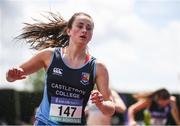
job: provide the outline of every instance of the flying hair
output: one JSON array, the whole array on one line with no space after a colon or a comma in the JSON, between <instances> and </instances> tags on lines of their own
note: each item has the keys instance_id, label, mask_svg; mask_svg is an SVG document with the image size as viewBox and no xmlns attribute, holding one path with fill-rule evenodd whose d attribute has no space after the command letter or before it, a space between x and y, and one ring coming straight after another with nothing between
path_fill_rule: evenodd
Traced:
<instances>
[{"instance_id":1,"label":"flying hair","mask_svg":"<svg viewBox=\"0 0 180 126\"><path fill-rule=\"evenodd\" d=\"M50 12L46 12L49 14L47 16L41 15L44 16L48 21L49 22L44 22L40 20L34 19L32 20L36 22L31 24L29 23L24 23L25 26L22 29L22 34L21 34L15 38L17 39L25 39L25 42L30 44L30 48L34 49L39 50L46 48L53 47L63 47L67 46L69 41L69 37L66 32L68 22L63 19L61 15Z\"/></svg>"}]
</instances>

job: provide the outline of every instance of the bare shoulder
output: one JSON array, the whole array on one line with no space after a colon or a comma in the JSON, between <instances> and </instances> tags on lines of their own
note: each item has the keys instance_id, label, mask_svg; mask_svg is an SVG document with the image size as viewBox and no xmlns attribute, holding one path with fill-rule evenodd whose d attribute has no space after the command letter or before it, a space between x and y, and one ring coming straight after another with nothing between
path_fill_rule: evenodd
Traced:
<instances>
[{"instance_id":1,"label":"bare shoulder","mask_svg":"<svg viewBox=\"0 0 180 126\"><path fill-rule=\"evenodd\" d=\"M117 97L119 97L119 95L117 91L113 90L111 90L111 92L112 96Z\"/></svg>"},{"instance_id":2,"label":"bare shoulder","mask_svg":"<svg viewBox=\"0 0 180 126\"><path fill-rule=\"evenodd\" d=\"M152 104L152 100L148 99L140 99L137 103L141 105L144 106L148 107ZM140 103L138 103L138 102L139 102Z\"/></svg>"},{"instance_id":3,"label":"bare shoulder","mask_svg":"<svg viewBox=\"0 0 180 126\"><path fill-rule=\"evenodd\" d=\"M113 99L116 101L118 100L118 102L121 98L117 91L113 90L111 90L111 94Z\"/></svg>"},{"instance_id":4,"label":"bare shoulder","mask_svg":"<svg viewBox=\"0 0 180 126\"><path fill-rule=\"evenodd\" d=\"M96 66L97 72L104 72L102 71L106 72L105 71L107 72L107 68L105 64L101 61L100 60L96 60Z\"/></svg>"},{"instance_id":5,"label":"bare shoulder","mask_svg":"<svg viewBox=\"0 0 180 126\"><path fill-rule=\"evenodd\" d=\"M53 52L54 49L52 48L46 48L48 49L44 49L39 52L39 55L41 56L39 56L43 61L45 65L45 68L47 68L50 63L50 60L52 56Z\"/></svg>"},{"instance_id":6,"label":"bare shoulder","mask_svg":"<svg viewBox=\"0 0 180 126\"><path fill-rule=\"evenodd\" d=\"M53 50L53 48L46 48L48 49L44 49L36 52L34 56L34 57L38 57L39 59L46 60L50 58L52 54Z\"/></svg>"},{"instance_id":7,"label":"bare shoulder","mask_svg":"<svg viewBox=\"0 0 180 126\"><path fill-rule=\"evenodd\" d=\"M176 102L176 97L174 96L170 96L170 102Z\"/></svg>"},{"instance_id":8,"label":"bare shoulder","mask_svg":"<svg viewBox=\"0 0 180 126\"><path fill-rule=\"evenodd\" d=\"M42 50L41 50L36 53L36 55L51 55L53 51L53 48L47 48Z\"/></svg>"},{"instance_id":9,"label":"bare shoulder","mask_svg":"<svg viewBox=\"0 0 180 126\"><path fill-rule=\"evenodd\" d=\"M31 61L36 62L34 63L39 63L43 65L43 67L47 68L48 64L49 65L51 57L52 57L53 51L55 49L51 48L46 48L48 49L44 49L36 52Z\"/></svg>"}]
</instances>

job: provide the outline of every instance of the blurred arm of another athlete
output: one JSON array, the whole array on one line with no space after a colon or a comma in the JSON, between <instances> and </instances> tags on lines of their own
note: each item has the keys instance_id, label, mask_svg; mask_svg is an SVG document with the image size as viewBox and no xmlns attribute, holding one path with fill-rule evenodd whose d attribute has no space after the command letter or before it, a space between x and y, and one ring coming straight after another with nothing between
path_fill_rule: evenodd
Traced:
<instances>
[{"instance_id":1,"label":"blurred arm of another athlete","mask_svg":"<svg viewBox=\"0 0 180 126\"><path fill-rule=\"evenodd\" d=\"M176 104L176 97L175 96L171 96L170 99L171 109L172 107L171 112L171 113L177 125L180 125L180 120L178 112L178 108Z\"/></svg>"},{"instance_id":2,"label":"blurred arm of another athlete","mask_svg":"<svg viewBox=\"0 0 180 126\"><path fill-rule=\"evenodd\" d=\"M121 113L125 112L127 108L123 101L117 92L113 90L111 90L112 97L115 104L115 111Z\"/></svg>"},{"instance_id":3,"label":"blurred arm of another athlete","mask_svg":"<svg viewBox=\"0 0 180 126\"><path fill-rule=\"evenodd\" d=\"M130 126L137 126L137 124L135 120L135 113L143 109L148 107L150 104L150 100L148 99L142 99L133 104L128 108L128 122Z\"/></svg>"},{"instance_id":4,"label":"blurred arm of another athlete","mask_svg":"<svg viewBox=\"0 0 180 126\"><path fill-rule=\"evenodd\" d=\"M13 67L7 70L6 75L6 80L9 82L13 82L17 80L25 79L27 74L28 75L31 74L37 71L42 68L46 68L44 69L46 70L50 62L50 58L52 54L52 49L45 49L40 51L27 61L18 67Z\"/></svg>"}]
</instances>

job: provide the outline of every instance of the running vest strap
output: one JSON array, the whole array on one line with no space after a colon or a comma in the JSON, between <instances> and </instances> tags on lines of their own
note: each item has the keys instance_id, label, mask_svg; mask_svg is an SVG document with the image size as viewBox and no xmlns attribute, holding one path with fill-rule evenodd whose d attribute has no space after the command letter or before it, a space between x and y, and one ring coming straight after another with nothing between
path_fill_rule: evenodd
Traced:
<instances>
[{"instance_id":1,"label":"running vest strap","mask_svg":"<svg viewBox=\"0 0 180 126\"><path fill-rule=\"evenodd\" d=\"M91 91L93 90L95 77L95 58L91 57L82 67L77 69L73 69L67 66L64 62L61 55L61 48L55 48L53 57L52 62L49 67L47 73L46 83L47 89L47 93L49 105L49 120L50 120L57 123L58 124L68 125L79 124L85 124L85 115L84 110L89 98Z\"/></svg>"}]
</instances>

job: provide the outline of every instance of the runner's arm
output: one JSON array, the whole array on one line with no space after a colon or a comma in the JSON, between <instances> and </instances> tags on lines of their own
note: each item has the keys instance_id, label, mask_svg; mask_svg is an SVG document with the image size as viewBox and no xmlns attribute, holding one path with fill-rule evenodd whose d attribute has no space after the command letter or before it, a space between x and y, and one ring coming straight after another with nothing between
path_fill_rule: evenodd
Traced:
<instances>
[{"instance_id":1,"label":"runner's arm","mask_svg":"<svg viewBox=\"0 0 180 126\"><path fill-rule=\"evenodd\" d=\"M176 103L176 98L173 96L170 97L171 102L170 100L171 104L171 109L172 107L171 112L171 113L177 125L180 125L180 121L179 117L178 110Z\"/></svg>"},{"instance_id":2,"label":"runner's arm","mask_svg":"<svg viewBox=\"0 0 180 126\"><path fill-rule=\"evenodd\" d=\"M147 99L142 99L133 104L128 108L128 121L130 126L134 126L138 124L136 122L135 119L135 113L143 109L148 107L150 103L151 102Z\"/></svg>"},{"instance_id":3,"label":"runner's arm","mask_svg":"<svg viewBox=\"0 0 180 126\"><path fill-rule=\"evenodd\" d=\"M107 69L105 66L105 65L98 61L96 61L96 85L98 90L94 90L91 95L91 98L92 102L96 104L96 105L101 111L103 113L106 115L112 115L115 111L115 106L112 100L111 93L109 87L109 77Z\"/></svg>"},{"instance_id":4,"label":"runner's arm","mask_svg":"<svg viewBox=\"0 0 180 126\"><path fill-rule=\"evenodd\" d=\"M14 67L9 69L6 73L6 80L10 82L17 81L15 80L20 80L26 78L26 74L27 75L31 74L37 71L42 68L45 68L46 69L50 61L50 57L52 53L52 50L48 49L44 49L46 50L43 50L37 53L31 58L27 61L18 67Z\"/></svg>"}]
</instances>

